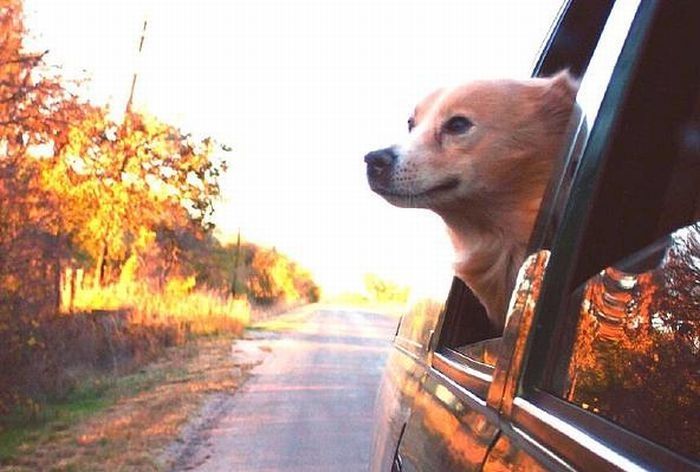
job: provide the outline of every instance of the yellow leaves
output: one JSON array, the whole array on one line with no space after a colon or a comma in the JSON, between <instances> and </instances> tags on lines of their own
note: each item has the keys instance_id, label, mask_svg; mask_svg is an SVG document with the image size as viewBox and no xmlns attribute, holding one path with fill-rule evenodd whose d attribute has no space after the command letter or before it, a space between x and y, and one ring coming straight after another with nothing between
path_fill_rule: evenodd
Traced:
<instances>
[{"instance_id":1,"label":"yellow leaves","mask_svg":"<svg viewBox=\"0 0 700 472\"><path fill-rule=\"evenodd\" d=\"M364 284L369 296L374 300L378 302L391 302L404 303L407 301L410 294L410 288L406 286L400 286L392 282L385 280L374 274L369 273L364 275Z\"/></svg>"},{"instance_id":2,"label":"yellow leaves","mask_svg":"<svg viewBox=\"0 0 700 472\"><path fill-rule=\"evenodd\" d=\"M259 249L255 253L251 265L251 274L248 280L248 289L251 296L261 302L275 302L279 301L287 303L305 298L311 300L318 297L318 289L311 278L310 274L283 255L274 250Z\"/></svg>"},{"instance_id":3,"label":"yellow leaves","mask_svg":"<svg viewBox=\"0 0 700 472\"><path fill-rule=\"evenodd\" d=\"M156 232L146 228L139 228L138 235L133 247L137 250L143 250L147 248L151 244L155 241L156 237Z\"/></svg>"},{"instance_id":4,"label":"yellow leaves","mask_svg":"<svg viewBox=\"0 0 700 472\"><path fill-rule=\"evenodd\" d=\"M127 286L132 284L136 282L137 278L136 273L138 269L138 257L136 254L132 254L123 265L120 275L119 280L120 285Z\"/></svg>"},{"instance_id":5,"label":"yellow leaves","mask_svg":"<svg viewBox=\"0 0 700 472\"><path fill-rule=\"evenodd\" d=\"M194 276L184 278L174 277L168 280L165 288L165 292L169 295L185 295L192 291L196 284L196 280Z\"/></svg>"},{"instance_id":6,"label":"yellow leaves","mask_svg":"<svg viewBox=\"0 0 700 472\"><path fill-rule=\"evenodd\" d=\"M212 149L211 140L195 149L190 137L184 136L175 128L150 115L134 112L127 113L120 124L111 122L105 110L89 106L82 119L72 123L67 131L67 141L57 155L42 173L42 185L51 191L61 203L62 223L65 232L75 235L76 241L96 260L107 244L107 257L118 260L136 248L133 243L142 227L151 230L163 224L173 227L192 222L205 225L205 217L211 213L212 199L218 191L217 178L206 174L206 169L212 168L209 155ZM178 205L186 219L168 217Z\"/></svg>"}]
</instances>

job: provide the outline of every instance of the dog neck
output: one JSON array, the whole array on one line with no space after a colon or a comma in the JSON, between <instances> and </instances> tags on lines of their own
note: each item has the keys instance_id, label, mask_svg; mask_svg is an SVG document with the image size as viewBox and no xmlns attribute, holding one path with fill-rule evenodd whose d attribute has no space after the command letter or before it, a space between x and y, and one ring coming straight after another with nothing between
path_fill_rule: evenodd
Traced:
<instances>
[{"instance_id":1,"label":"dog neck","mask_svg":"<svg viewBox=\"0 0 700 472\"><path fill-rule=\"evenodd\" d=\"M541 201L537 198L517 211L490 213L498 218L466 212L459 214L452 213L441 215L446 224L456 255L454 264L455 274L470 288L485 307L490 321L496 329L502 329L505 322L508 297L512 290L519 266L524 257L528 239Z\"/></svg>"}]
</instances>

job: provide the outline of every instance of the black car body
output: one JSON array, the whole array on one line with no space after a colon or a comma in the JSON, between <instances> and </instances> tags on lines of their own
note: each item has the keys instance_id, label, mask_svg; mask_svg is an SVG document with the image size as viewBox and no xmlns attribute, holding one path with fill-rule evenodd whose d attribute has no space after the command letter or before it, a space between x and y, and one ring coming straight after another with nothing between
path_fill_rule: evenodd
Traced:
<instances>
[{"instance_id":1,"label":"black car body","mask_svg":"<svg viewBox=\"0 0 700 472\"><path fill-rule=\"evenodd\" d=\"M510 302L508 321L503 334L492 331L476 298L455 278L444 311L414 310L401 319L377 398L371 470L448 471L467 470L699 470L700 464L700 225L700 1L632 1L572 0L564 4L536 65L533 75L548 76L566 67L582 81L570 127L571 139L548 189Z\"/></svg>"}]
</instances>

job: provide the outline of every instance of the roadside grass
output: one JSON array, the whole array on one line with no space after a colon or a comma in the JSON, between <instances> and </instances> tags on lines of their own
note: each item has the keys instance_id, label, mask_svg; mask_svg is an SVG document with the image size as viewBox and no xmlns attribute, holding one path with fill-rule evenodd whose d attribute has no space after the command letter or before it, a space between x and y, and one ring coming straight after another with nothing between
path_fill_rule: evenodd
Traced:
<instances>
[{"instance_id":1,"label":"roadside grass","mask_svg":"<svg viewBox=\"0 0 700 472\"><path fill-rule=\"evenodd\" d=\"M2 422L2 430L0 430L0 465L10 462L30 444L45 439L50 439L52 434L64 430L84 417L101 410L113 403L108 386L96 378L82 385L62 402L48 402L43 406L42 411L33 418L27 419L26 413L22 412L6 416Z\"/></svg>"},{"instance_id":2,"label":"roadside grass","mask_svg":"<svg viewBox=\"0 0 700 472\"><path fill-rule=\"evenodd\" d=\"M172 279L163 290L154 290L147 285L124 281L103 287L85 287L77 292L72 304L72 310L87 312L97 310L109 311L128 310L132 312L133 323L145 325L163 325L177 327L179 337L190 335L210 335L225 332L239 332L250 322L251 306L246 298L233 298L222 292L204 289L194 289L194 280L190 278L184 280Z\"/></svg>"},{"instance_id":3,"label":"roadside grass","mask_svg":"<svg viewBox=\"0 0 700 472\"><path fill-rule=\"evenodd\" d=\"M63 307L62 312L33 318L13 315L13 324L0 321L0 434L0 460L2 459L4 423L20 423L62 413L62 405L87 390L103 389L105 380L134 372L158 358L170 347L184 345L201 336L224 335L240 336L250 319L251 306L245 298L234 298L219 292L193 289L189 286L170 286L162 292L153 291L147 284L121 283L78 291L73 303Z\"/></svg>"},{"instance_id":4,"label":"roadside grass","mask_svg":"<svg viewBox=\"0 0 700 472\"><path fill-rule=\"evenodd\" d=\"M0 439L0 471L55 470L162 470L165 465L157 462L158 452L177 437L180 427L200 406L207 395L216 392L234 392L245 378L245 366L236 365L230 355L233 336L200 337L182 346L168 348L158 360L131 374L119 377L101 377L83 381L77 389L61 403L49 403L33 421L21 423L21 419L4 418Z\"/></svg>"}]
</instances>

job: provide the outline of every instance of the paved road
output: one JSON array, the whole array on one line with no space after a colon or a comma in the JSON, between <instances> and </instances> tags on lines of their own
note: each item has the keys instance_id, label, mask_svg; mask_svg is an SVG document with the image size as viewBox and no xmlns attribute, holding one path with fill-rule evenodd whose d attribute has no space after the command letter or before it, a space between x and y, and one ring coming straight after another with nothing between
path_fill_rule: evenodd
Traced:
<instances>
[{"instance_id":1,"label":"paved road","mask_svg":"<svg viewBox=\"0 0 700 472\"><path fill-rule=\"evenodd\" d=\"M207 459L192 470L205 471L367 471L372 425L372 412L375 393L397 319L390 316L364 312L320 308L292 316L294 323L265 339L256 342L272 349L263 362L252 371L252 376L235 396L230 411L210 430Z\"/></svg>"}]
</instances>

